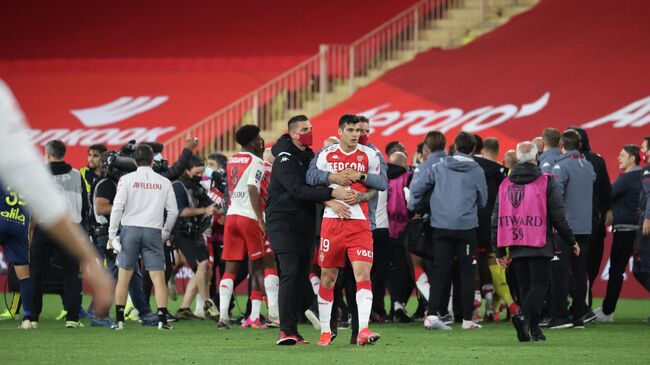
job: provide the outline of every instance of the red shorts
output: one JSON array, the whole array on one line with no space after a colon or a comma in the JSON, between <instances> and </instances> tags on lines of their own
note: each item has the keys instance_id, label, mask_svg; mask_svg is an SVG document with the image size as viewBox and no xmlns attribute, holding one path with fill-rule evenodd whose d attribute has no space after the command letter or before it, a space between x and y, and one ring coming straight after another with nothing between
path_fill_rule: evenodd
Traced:
<instances>
[{"instance_id":1,"label":"red shorts","mask_svg":"<svg viewBox=\"0 0 650 365\"><path fill-rule=\"evenodd\" d=\"M223 260L232 261L240 261L244 260L247 251L250 260L256 260L264 257L264 239L260 228L256 220L246 217L238 215L228 215L226 219L224 230L224 239L222 257Z\"/></svg>"},{"instance_id":2,"label":"red shorts","mask_svg":"<svg viewBox=\"0 0 650 365\"><path fill-rule=\"evenodd\" d=\"M346 252L350 261L361 261L373 263L373 242L369 222L360 220L343 220L335 218L323 218L322 222L320 248L318 254L318 260L319 266L326 268L335 267L341 268L345 266L345 258Z\"/></svg>"}]
</instances>

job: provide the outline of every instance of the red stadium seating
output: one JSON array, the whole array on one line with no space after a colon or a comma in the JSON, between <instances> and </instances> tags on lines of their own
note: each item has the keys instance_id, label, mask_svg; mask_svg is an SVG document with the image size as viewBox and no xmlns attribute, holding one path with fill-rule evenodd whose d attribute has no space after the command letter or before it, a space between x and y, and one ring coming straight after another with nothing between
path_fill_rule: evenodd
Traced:
<instances>
[{"instance_id":1,"label":"red stadium seating","mask_svg":"<svg viewBox=\"0 0 650 365\"><path fill-rule=\"evenodd\" d=\"M284 0L269 2L247 1L194 1L188 4L169 0L157 1L56 2L45 7L36 2L11 2L0 13L0 75L13 89L31 124L38 142L53 138L63 138L70 148L69 159L75 166L85 163L86 148L92 142L103 142L114 146L133 138L156 138L164 140L189 125L195 123L317 52L320 43L346 43L364 34L417 1L364 0L354 1L333 0L327 2ZM112 114L141 111L128 118L98 126L78 118L72 110L95 109L88 112L106 112L108 108ZM154 107L147 103L140 105L135 101L166 97L162 103ZM109 108L106 104L131 99L119 108Z\"/></svg>"},{"instance_id":2,"label":"red stadium seating","mask_svg":"<svg viewBox=\"0 0 650 365\"><path fill-rule=\"evenodd\" d=\"M640 144L642 136L650 135L650 73L646 71L650 60L647 36L650 32L650 24L645 20L650 11L650 3L642 0L628 1L624 5L607 0L579 1L543 0L536 8L512 19L508 24L462 48L452 51L432 50L419 56L415 60L395 69L359 91L349 99L313 119L316 141L336 134L338 117L345 113L362 113L368 116L374 129L369 141L382 148L390 141L400 140L412 152L428 131L434 128L446 132L448 142L462 129L477 133L484 137L497 136L501 142L502 153L514 147L517 142L539 136L545 127L565 128L574 125L583 126L589 134L593 150L605 157L611 178L618 176L616 157L623 145L630 143ZM624 290L626 296L646 295L634 280L628 280ZM602 290L603 281L599 280L595 289ZM607 274L606 257L602 267Z\"/></svg>"}]
</instances>

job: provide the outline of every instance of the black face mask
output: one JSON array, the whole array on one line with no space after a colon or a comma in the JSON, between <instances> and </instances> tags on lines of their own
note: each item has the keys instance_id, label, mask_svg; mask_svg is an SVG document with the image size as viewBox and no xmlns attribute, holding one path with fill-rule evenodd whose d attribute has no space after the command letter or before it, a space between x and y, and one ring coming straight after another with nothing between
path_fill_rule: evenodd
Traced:
<instances>
[{"instance_id":1,"label":"black face mask","mask_svg":"<svg viewBox=\"0 0 650 365\"><path fill-rule=\"evenodd\" d=\"M197 176L195 175L190 178L190 179L193 183L198 184L201 182L202 178L201 176Z\"/></svg>"}]
</instances>

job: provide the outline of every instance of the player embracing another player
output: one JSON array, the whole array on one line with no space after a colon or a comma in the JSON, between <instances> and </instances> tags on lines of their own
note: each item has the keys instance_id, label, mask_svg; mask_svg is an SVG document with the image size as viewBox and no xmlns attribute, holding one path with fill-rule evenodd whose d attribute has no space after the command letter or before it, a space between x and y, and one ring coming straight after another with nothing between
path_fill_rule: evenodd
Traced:
<instances>
[{"instance_id":1,"label":"player embracing another player","mask_svg":"<svg viewBox=\"0 0 650 365\"><path fill-rule=\"evenodd\" d=\"M334 174L341 173L347 175L348 186L355 194L345 200L331 200L327 202L322 221L321 237L317 260L321 268L321 283L318 296L319 313L321 325L321 335L318 345L325 346L329 345L335 337L330 326L335 284L339 270L345 266L346 254L351 262L357 287L356 298L358 313L359 331L356 343L362 346L376 342L381 336L368 328L373 298L370 276L373 260L373 243L370 225L367 193L369 189L364 183L367 179L369 174L380 175L380 161L376 151L359 143L361 132L360 120L356 115L346 114L340 118L338 131L341 141L322 150L317 157L316 166L319 170ZM329 187L336 188L342 185L332 183Z\"/></svg>"}]
</instances>

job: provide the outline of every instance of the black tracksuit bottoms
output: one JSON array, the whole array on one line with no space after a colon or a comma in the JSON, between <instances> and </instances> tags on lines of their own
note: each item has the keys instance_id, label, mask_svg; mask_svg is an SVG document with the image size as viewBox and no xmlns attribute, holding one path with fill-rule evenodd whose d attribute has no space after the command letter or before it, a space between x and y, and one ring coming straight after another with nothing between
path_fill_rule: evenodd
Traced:
<instances>
[{"instance_id":1,"label":"black tracksuit bottoms","mask_svg":"<svg viewBox=\"0 0 650 365\"><path fill-rule=\"evenodd\" d=\"M309 308L314 299L313 290L308 278L310 267L310 258L305 255L290 253L281 253L276 255L280 278L279 289L279 302L280 328L286 335L291 336L298 335L298 331L297 326L302 314L305 310Z\"/></svg>"},{"instance_id":2,"label":"black tracksuit bottoms","mask_svg":"<svg viewBox=\"0 0 650 365\"><path fill-rule=\"evenodd\" d=\"M430 283L430 296L428 306L428 313L431 315L442 312L440 305L442 296L451 274L454 261L454 256L458 258L458 265L460 273L460 292L462 307L463 319L471 321L474 308L473 301L477 263L475 254L476 244L476 233L474 229L468 230L451 230L434 228L433 234L434 254L434 277L429 279Z\"/></svg>"},{"instance_id":3,"label":"black tracksuit bottoms","mask_svg":"<svg viewBox=\"0 0 650 365\"><path fill-rule=\"evenodd\" d=\"M541 311L549 283L550 263L550 258L546 257L526 257L524 258L515 258L512 262L512 266L518 281L521 304L523 313L526 319L530 321L531 326L535 327L539 325Z\"/></svg>"}]
</instances>

